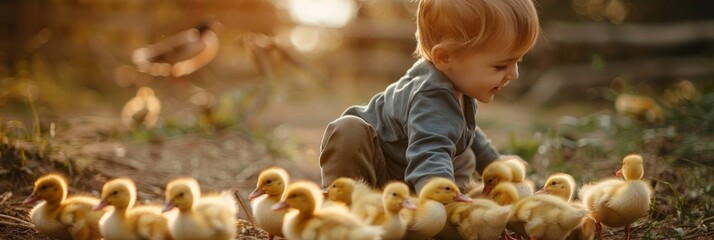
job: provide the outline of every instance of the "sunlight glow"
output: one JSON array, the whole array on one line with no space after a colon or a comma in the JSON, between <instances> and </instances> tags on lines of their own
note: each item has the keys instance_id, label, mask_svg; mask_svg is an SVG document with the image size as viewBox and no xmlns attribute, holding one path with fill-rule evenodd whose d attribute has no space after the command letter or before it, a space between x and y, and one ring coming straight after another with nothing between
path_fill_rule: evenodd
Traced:
<instances>
[{"instance_id":1,"label":"sunlight glow","mask_svg":"<svg viewBox=\"0 0 714 240\"><path fill-rule=\"evenodd\" d=\"M290 15L293 20L301 24L306 25L322 27L339 28L344 26L355 17L357 11L357 6L354 0L288 0L288 10Z\"/></svg>"}]
</instances>

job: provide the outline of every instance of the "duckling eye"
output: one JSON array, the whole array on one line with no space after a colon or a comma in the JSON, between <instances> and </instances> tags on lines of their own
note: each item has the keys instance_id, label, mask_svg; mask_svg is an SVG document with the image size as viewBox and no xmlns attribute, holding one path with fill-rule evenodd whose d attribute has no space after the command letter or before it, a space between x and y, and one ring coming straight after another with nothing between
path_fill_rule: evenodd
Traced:
<instances>
[{"instance_id":1,"label":"duckling eye","mask_svg":"<svg viewBox=\"0 0 714 240\"><path fill-rule=\"evenodd\" d=\"M398 195L396 194L398 193L394 192L393 191L392 196L396 196L395 197Z\"/></svg>"},{"instance_id":2,"label":"duckling eye","mask_svg":"<svg viewBox=\"0 0 714 240\"><path fill-rule=\"evenodd\" d=\"M266 181L266 184L271 184L272 183L272 179L271 181L270 179Z\"/></svg>"},{"instance_id":3,"label":"duckling eye","mask_svg":"<svg viewBox=\"0 0 714 240\"><path fill-rule=\"evenodd\" d=\"M556 182L551 182L551 185L554 186L556 185Z\"/></svg>"},{"instance_id":4,"label":"duckling eye","mask_svg":"<svg viewBox=\"0 0 714 240\"><path fill-rule=\"evenodd\" d=\"M295 198L296 196L296 194L292 194L291 193L290 198Z\"/></svg>"},{"instance_id":5,"label":"duckling eye","mask_svg":"<svg viewBox=\"0 0 714 240\"><path fill-rule=\"evenodd\" d=\"M117 195L118 193L118 191L114 191L113 190L112 195Z\"/></svg>"},{"instance_id":6,"label":"duckling eye","mask_svg":"<svg viewBox=\"0 0 714 240\"><path fill-rule=\"evenodd\" d=\"M45 185L40 188L42 190L46 190L48 186Z\"/></svg>"},{"instance_id":7,"label":"duckling eye","mask_svg":"<svg viewBox=\"0 0 714 240\"><path fill-rule=\"evenodd\" d=\"M486 182L491 183L493 182L493 179L490 179Z\"/></svg>"},{"instance_id":8,"label":"duckling eye","mask_svg":"<svg viewBox=\"0 0 714 240\"><path fill-rule=\"evenodd\" d=\"M332 187L335 188L336 186L336 184L333 184Z\"/></svg>"},{"instance_id":9,"label":"duckling eye","mask_svg":"<svg viewBox=\"0 0 714 240\"><path fill-rule=\"evenodd\" d=\"M451 188L450 187L446 187L445 190L450 191L451 191Z\"/></svg>"},{"instance_id":10,"label":"duckling eye","mask_svg":"<svg viewBox=\"0 0 714 240\"><path fill-rule=\"evenodd\" d=\"M183 197L184 195L184 193L182 192L178 194L178 197Z\"/></svg>"}]
</instances>

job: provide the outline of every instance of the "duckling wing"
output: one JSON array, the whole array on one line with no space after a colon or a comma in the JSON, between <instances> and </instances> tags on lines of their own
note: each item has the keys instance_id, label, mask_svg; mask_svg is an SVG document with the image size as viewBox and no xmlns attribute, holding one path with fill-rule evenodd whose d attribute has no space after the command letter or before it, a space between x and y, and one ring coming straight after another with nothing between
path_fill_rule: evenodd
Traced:
<instances>
[{"instance_id":1,"label":"duckling wing","mask_svg":"<svg viewBox=\"0 0 714 240\"><path fill-rule=\"evenodd\" d=\"M333 239L370 240L375 239L379 239L382 233L382 230L374 226L369 226L348 213L344 209L331 207L320 210L317 216L322 220L318 226L314 226L316 233L316 238L304 238L307 239L324 239L326 240Z\"/></svg>"},{"instance_id":2,"label":"duckling wing","mask_svg":"<svg viewBox=\"0 0 714 240\"><path fill-rule=\"evenodd\" d=\"M166 239L168 234L168 221L161 213L161 209L153 206L142 206L131 209L127 214L127 217L133 221L136 234L143 239L150 239L155 240Z\"/></svg>"},{"instance_id":3,"label":"duckling wing","mask_svg":"<svg viewBox=\"0 0 714 240\"><path fill-rule=\"evenodd\" d=\"M92 208L100 202L98 200L86 197L73 197L65 200L65 206L60 216L60 222L68 226L68 230L74 239L88 239L97 234L98 229L97 222L93 222L88 218L93 212Z\"/></svg>"},{"instance_id":4,"label":"duckling wing","mask_svg":"<svg viewBox=\"0 0 714 240\"><path fill-rule=\"evenodd\" d=\"M220 194L222 195L204 197L198 202L194 208L194 211L201 213L203 217L210 226L216 230L222 232L235 232L236 227L235 222L235 218L238 212L235 199L231 196L226 194Z\"/></svg>"}]
</instances>

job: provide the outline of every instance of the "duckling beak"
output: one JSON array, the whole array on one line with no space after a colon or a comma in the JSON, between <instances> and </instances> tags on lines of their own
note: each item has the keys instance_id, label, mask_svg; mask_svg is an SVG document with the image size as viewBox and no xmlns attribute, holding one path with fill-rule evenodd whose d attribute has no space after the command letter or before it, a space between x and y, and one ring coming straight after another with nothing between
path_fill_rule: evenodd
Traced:
<instances>
[{"instance_id":1,"label":"duckling beak","mask_svg":"<svg viewBox=\"0 0 714 240\"><path fill-rule=\"evenodd\" d=\"M545 187L535 192L534 194L548 194L549 192Z\"/></svg>"},{"instance_id":2,"label":"duckling beak","mask_svg":"<svg viewBox=\"0 0 714 240\"><path fill-rule=\"evenodd\" d=\"M473 200L462 193L458 193L454 198L454 201L459 202L465 202L469 203Z\"/></svg>"},{"instance_id":3,"label":"duckling beak","mask_svg":"<svg viewBox=\"0 0 714 240\"><path fill-rule=\"evenodd\" d=\"M272 210L275 211L276 211L288 208L289 206L286 201L282 201L278 203L276 203L276 204L272 206Z\"/></svg>"},{"instance_id":4,"label":"duckling beak","mask_svg":"<svg viewBox=\"0 0 714 240\"><path fill-rule=\"evenodd\" d=\"M262 188L258 187L248 196L248 200L251 201L256 198L264 194L265 194L265 192Z\"/></svg>"},{"instance_id":5,"label":"duckling beak","mask_svg":"<svg viewBox=\"0 0 714 240\"><path fill-rule=\"evenodd\" d=\"M95 206L92 210L94 211L98 211L104 209L107 205L108 207L109 203L107 199L104 198L100 200L99 204Z\"/></svg>"},{"instance_id":6,"label":"duckling beak","mask_svg":"<svg viewBox=\"0 0 714 240\"><path fill-rule=\"evenodd\" d=\"M405 199L401 204L402 207L406 209L412 210L416 210L417 207L416 206L413 201L412 201L409 199Z\"/></svg>"},{"instance_id":7,"label":"duckling beak","mask_svg":"<svg viewBox=\"0 0 714 240\"><path fill-rule=\"evenodd\" d=\"M23 204L26 205L31 205L41 199L33 193L23 201Z\"/></svg>"},{"instance_id":8,"label":"duckling beak","mask_svg":"<svg viewBox=\"0 0 714 240\"><path fill-rule=\"evenodd\" d=\"M482 197L487 197L490 193L492 189L493 188L489 185L488 185L484 187L481 194Z\"/></svg>"},{"instance_id":9,"label":"duckling beak","mask_svg":"<svg viewBox=\"0 0 714 240\"><path fill-rule=\"evenodd\" d=\"M621 169L614 174L617 176L623 176L622 169Z\"/></svg>"},{"instance_id":10,"label":"duckling beak","mask_svg":"<svg viewBox=\"0 0 714 240\"><path fill-rule=\"evenodd\" d=\"M322 188L322 193L325 198L329 198L329 189L327 188L323 189Z\"/></svg>"},{"instance_id":11,"label":"duckling beak","mask_svg":"<svg viewBox=\"0 0 714 240\"><path fill-rule=\"evenodd\" d=\"M173 202L167 202L163 210L161 211L163 212L167 212L173 209L174 207L175 209L175 206Z\"/></svg>"}]
</instances>

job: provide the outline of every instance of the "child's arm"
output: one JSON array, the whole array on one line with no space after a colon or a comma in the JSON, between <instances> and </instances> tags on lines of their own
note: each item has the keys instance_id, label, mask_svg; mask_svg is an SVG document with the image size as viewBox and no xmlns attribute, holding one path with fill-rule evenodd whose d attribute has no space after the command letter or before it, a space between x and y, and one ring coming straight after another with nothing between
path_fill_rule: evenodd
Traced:
<instances>
[{"instance_id":1,"label":"child's arm","mask_svg":"<svg viewBox=\"0 0 714 240\"><path fill-rule=\"evenodd\" d=\"M489 139L485 135L477 125L476 127L474 137L471 148L476 158L476 170L481 174L485 167L495 160L499 159L500 155Z\"/></svg>"},{"instance_id":2,"label":"child's arm","mask_svg":"<svg viewBox=\"0 0 714 240\"><path fill-rule=\"evenodd\" d=\"M419 191L429 178L436 177L443 177L454 181L452 160L455 155L456 145L465 126L459 103L452 94L442 88L418 93L410 104L406 126L409 140L406 152L407 167L405 173L405 181Z\"/></svg>"}]
</instances>

